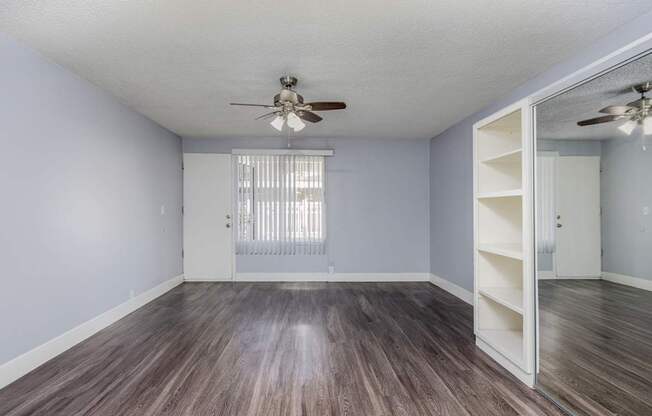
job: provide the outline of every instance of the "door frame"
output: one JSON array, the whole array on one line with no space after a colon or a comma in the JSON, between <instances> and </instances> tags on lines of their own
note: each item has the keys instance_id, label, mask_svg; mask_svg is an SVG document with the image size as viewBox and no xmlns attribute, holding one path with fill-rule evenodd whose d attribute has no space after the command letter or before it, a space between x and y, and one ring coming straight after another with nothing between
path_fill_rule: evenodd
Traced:
<instances>
[{"instance_id":1,"label":"door frame","mask_svg":"<svg viewBox=\"0 0 652 416\"><path fill-rule=\"evenodd\" d=\"M652 52L652 32L651 32L599 58L566 76L550 84L531 94L527 97L533 121L532 125L531 144L533 149L532 156L534 160L532 167L533 183L536 184L536 159L537 149L536 110L537 106L568 91L636 60ZM539 361L540 357L539 350L539 301L536 269L533 274L530 278L535 282L533 291L530 295L534 297L535 311L535 339L533 344L535 351L535 361L534 388L553 402L559 404L544 391L536 387L539 373ZM532 223L530 226L535 236L534 240L536 243L536 217L534 214ZM532 199L536 197L536 186L532 186ZM537 259L536 246L533 250L536 264ZM536 209L536 201L532 208ZM569 415L568 409L564 409Z\"/></svg>"}]
</instances>

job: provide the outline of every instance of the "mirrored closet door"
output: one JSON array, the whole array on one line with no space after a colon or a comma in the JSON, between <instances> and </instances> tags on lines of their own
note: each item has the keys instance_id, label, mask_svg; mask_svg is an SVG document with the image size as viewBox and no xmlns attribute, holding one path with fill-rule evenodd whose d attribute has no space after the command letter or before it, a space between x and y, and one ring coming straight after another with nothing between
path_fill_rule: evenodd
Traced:
<instances>
[{"instance_id":1,"label":"mirrored closet door","mask_svg":"<svg viewBox=\"0 0 652 416\"><path fill-rule=\"evenodd\" d=\"M539 333L538 367L535 387L573 415L610 415L631 416L652 415L652 99L652 54L648 54L552 98L536 106L536 178L535 183L536 257Z\"/></svg>"}]
</instances>

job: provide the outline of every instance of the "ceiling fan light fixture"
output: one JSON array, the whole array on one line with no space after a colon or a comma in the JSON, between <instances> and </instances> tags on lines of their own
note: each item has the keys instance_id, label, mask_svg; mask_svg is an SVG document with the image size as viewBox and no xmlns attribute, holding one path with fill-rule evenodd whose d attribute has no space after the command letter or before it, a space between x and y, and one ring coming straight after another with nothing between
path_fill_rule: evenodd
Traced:
<instances>
[{"instance_id":1,"label":"ceiling fan light fixture","mask_svg":"<svg viewBox=\"0 0 652 416\"><path fill-rule=\"evenodd\" d=\"M305 122L304 124L301 119L293 112L292 112L288 114L287 119L287 123L289 127L293 128L295 132L301 131L305 126Z\"/></svg>"},{"instance_id":2,"label":"ceiling fan light fixture","mask_svg":"<svg viewBox=\"0 0 652 416\"><path fill-rule=\"evenodd\" d=\"M631 135L633 131L636 127L637 126L637 122L633 120L629 120L617 128L627 135Z\"/></svg>"},{"instance_id":3,"label":"ceiling fan light fixture","mask_svg":"<svg viewBox=\"0 0 652 416\"><path fill-rule=\"evenodd\" d=\"M301 121L294 127L293 128L295 132L298 132L304 129L306 125L306 124Z\"/></svg>"},{"instance_id":4,"label":"ceiling fan light fixture","mask_svg":"<svg viewBox=\"0 0 652 416\"><path fill-rule=\"evenodd\" d=\"M280 116L276 116L270 123L276 130L281 131L282 131L284 123L284 118Z\"/></svg>"},{"instance_id":5,"label":"ceiling fan light fixture","mask_svg":"<svg viewBox=\"0 0 652 416\"><path fill-rule=\"evenodd\" d=\"M652 115L648 116L643 120L643 129L644 135L652 135Z\"/></svg>"}]
</instances>

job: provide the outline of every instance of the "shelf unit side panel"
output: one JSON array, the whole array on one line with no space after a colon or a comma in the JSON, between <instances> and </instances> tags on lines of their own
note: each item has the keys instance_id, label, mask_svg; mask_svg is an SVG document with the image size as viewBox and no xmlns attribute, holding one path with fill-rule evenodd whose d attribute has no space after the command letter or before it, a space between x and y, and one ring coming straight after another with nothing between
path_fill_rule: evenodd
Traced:
<instances>
[{"instance_id":1,"label":"shelf unit side panel","mask_svg":"<svg viewBox=\"0 0 652 416\"><path fill-rule=\"evenodd\" d=\"M534 109L527 103L524 107L521 121L523 133L522 174L523 194L522 198L523 248L523 291L524 295L523 314L524 348L524 370L529 373L533 373L535 366L535 343L536 317L535 308L536 302L534 248L534 159Z\"/></svg>"}]
</instances>

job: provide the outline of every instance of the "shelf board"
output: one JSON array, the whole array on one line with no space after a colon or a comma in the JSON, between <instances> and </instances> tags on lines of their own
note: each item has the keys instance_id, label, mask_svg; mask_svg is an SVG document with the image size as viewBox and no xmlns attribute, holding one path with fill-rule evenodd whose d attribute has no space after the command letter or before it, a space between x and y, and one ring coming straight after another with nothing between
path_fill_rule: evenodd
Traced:
<instances>
[{"instance_id":1,"label":"shelf board","mask_svg":"<svg viewBox=\"0 0 652 416\"><path fill-rule=\"evenodd\" d=\"M486 192L478 193L475 198L481 199L496 198L513 197L522 196L522 189L518 188L519 189L503 190L505 191Z\"/></svg>"},{"instance_id":2,"label":"shelf board","mask_svg":"<svg viewBox=\"0 0 652 416\"><path fill-rule=\"evenodd\" d=\"M519 330L501 330L479 329L478 332L478 336L496 350L521 368L524 366L523 355L523 333Z\"/></svg>"},{"instance_id":3,"label":"shelf board","mask_svg":"<svg viewBox=\"0 0 652 416\"><path fill-rule=\"evenodd\" d=\"M521 244L515 243L484 243L478 245L478 250L519 260L523 260L523 255L522 248Z\"/></svg>"},{"instance_id":4,"label":"shelf board","mask_svg":"<svg viewBox=\"0 0 652 416\"><path fill-rule=\"evenodd\" d=\"M523 313L523 293L522 289L518 288L490 287L479 288L479 293L483 296L488 298L499 304L504 306L522 315Z\"/></svg>"},{"instance_id":5,"label":"shelf board","mask_svg":"<svg viewBox=\"0 0 652 416\"><path fill-rule=\"evenodd\" d=\"M481 162L486 164L491 163L520 163L522 158L522 148L517 149L502 153L482 160Z\"/></svg>"}]
</instances>

